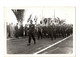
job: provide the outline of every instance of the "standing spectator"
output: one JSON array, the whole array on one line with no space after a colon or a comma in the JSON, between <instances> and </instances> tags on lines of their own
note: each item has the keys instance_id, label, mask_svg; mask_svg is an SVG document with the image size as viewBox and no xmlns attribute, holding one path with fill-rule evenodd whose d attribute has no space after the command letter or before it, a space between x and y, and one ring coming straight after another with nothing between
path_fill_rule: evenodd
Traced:
<instances>
[{"instance_id":1,"label":"standing spectator","mask_svg":"<svg viewBox=\"0 0 80 57\"><path fill-rule=\"evenodd\" d=\"M14 28L13 23L11 23L10 28L10 32L11 38L14 37Z\"/></svg>"},{"instance_id":2,"label":"standing spectator","mask_svg":"<svg viewBox=\"0 0 80 57\"><path fill-rule=\"evenodd\" d=\"M10 37L10 24L8 25L7 23L7 37Z\"/></svg>"},{"instance_id":3,"label":"standing spectator","mask_svg":"<svg viewBox=\"0 0 80 57\"><path fill-rule=\"evenodd\" d=\"M25 30L24 28L25 32L25 36L27 36L27 25L25 23Z\"/></svg>"},{"instance_id":4,"label":"standing spectator","mask_svg":"<svg viewBox=\"0 0 80 57\"><path fill-rule=\"evenodd\" d=\"M19 34L18 26L18 22L15 27L15 37L18 38Z\"/></svg>"},{"instance_id":5,"label":"standing spectator","mask_svg":"<svg viewBox=\"0 0 80 57\"><path fill-rule=\"evenodd\" d=\"M23 24L21 24L20 27L20 35L22 38L23 34Z\"/></svg>"}]
</instances>

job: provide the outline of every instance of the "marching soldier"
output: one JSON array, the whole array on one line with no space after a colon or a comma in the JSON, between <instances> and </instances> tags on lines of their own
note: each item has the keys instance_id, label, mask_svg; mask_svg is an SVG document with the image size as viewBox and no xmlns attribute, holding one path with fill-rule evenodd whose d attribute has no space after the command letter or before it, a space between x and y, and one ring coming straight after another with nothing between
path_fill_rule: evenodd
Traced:
<instances>
[{"instance_id":1,"label":"marching soldier","mask_svg":"<svg viewBox=\"0 0 80 57\"><path fill-rule=\"evenodd\" d=\"M28 47L31 43L31 37L33 39L34 43L35 44L36 44L36 40L34 36L35 29L35 25L34 25L32 20L30 20L29 31L29 36L28 43Z\"/></svg>"},{"instance_id":2,"label":"marching soldier","mask_svg":"<svg viewBox=\"0 0 80 57\"><path fill-rule=\"evenodd\" d=\"M48 26L48 37L50 37L52 41L53 39L53 28L50 24L50 26Z\"/></svg>"},{"instance_id":3,"label":"marching soldier","mask_svg":"<svg viewBox=\"0 0 80 57\"><path fill-rule=\"evenodd\" d=\"M42 28L40 27L38 27L38 32L37 30L38 36L38 41L41 37L42 40Z\"/></svg>"}]
</instances>

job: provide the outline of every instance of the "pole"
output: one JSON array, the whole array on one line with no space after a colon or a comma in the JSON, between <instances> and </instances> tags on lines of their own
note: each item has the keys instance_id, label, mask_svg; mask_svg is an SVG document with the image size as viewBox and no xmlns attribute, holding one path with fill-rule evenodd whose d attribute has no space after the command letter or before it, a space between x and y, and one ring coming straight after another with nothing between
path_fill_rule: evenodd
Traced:
<instances>
[{"instance_id":1,"label":"pole","mask_svg":"<svg viewBox=\"0 0 80 57\"><path fill-rule=\"evenodd\" d=\"M54 20L55 18L55 8L54 10Z\"/></svg>"}]
</instances>

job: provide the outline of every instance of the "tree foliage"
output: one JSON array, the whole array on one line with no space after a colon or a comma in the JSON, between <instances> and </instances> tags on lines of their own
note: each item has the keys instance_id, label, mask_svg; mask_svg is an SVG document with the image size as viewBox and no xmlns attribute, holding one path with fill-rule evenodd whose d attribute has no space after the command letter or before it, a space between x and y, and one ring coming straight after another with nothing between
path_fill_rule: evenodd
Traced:
<instances>
[{"instance_id":1,"label":"tree foliage","mask_svg":"<svg viewBox=\"0 0 80 57\"><path fill-rule=\"evenodd\" d=\"M12 9L12 10L15 15L17 19L17 21L22 23L23 22L24 12L26 10L22 9Z\"/></svg>"}]
</instances>

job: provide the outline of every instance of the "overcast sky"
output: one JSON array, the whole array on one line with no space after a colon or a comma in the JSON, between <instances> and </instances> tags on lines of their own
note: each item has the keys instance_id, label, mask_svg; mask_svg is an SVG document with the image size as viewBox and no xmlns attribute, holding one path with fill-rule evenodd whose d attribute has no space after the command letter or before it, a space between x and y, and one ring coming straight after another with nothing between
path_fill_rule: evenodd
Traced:
<instances>
[{"instance_id":1,"label":"overcast sky","mask_svg":"<svg viewBox=\"0 0 80 57\"><path fill-rule=\"evenodd\" d=\"M34 20L34 17L37 16L38 18L37 24L38 23L39 23L43 16L44 17L49 17L54 18L54 14L55 14L55 17L59 17L61 19L65 19L67 24L68 23L71 24L69 23L73 24L75 21L75 8L73 7L31 7L27 8L27 7L23 9L25 9L24 18L23 24L27 23L27 20L32 13L32 20ZM11 10L13 8L8 8L6 9L5 10L5 18L7 22L12 23L10 22L16 23L17 21L15 16ZM19 8L22 9L24 8ZM18 8L17 7L17 9L18 9ZM54 13L54 12L55 12L56 13Z\"/></svg>"}]
</instances>

